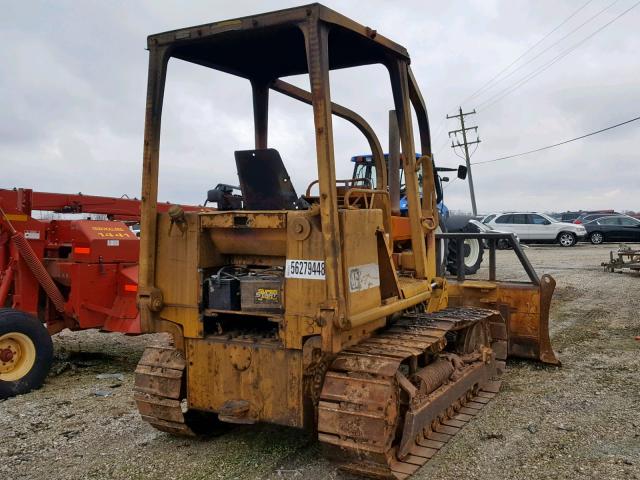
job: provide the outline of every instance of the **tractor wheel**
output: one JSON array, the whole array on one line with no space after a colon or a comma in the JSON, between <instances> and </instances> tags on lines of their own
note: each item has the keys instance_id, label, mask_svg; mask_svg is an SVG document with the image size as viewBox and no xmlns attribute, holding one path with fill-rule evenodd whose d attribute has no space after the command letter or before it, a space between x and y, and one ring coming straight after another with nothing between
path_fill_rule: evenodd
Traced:
<instances>
[{"instance_id":1,"label":"tractor wheel","mask_svg":"<svg viewBox=\"0 0 640 480\"><path fill-rule=\"evenodd\" d=\"M33 316L11 308L0 308L0 399L22 394L41 387L50 369L53 358L53 346L51 338L45 326Z\"/></svg>"},{"instance_id":2,"label":"tractor wheel","mask_svg":"<svg viewBox=\"0 0 640 480\"><path fill-rule=\"evenodd\" d=\"M482 241L475 239L466 239L464 242L464 259L465 275L471 275L477 273L483 260L484 248ZM458 271L457 264L457 250L455 241L450 241L448 247L448 251L447 268L452 275L457 275ZM468 224L460 231L467 233L476 233L479 231L472 225Z\"/></svg>"},{"instance_id":3,"label":"tractor wheel","mask_svg":"<svg viewBox=\"0 0 640 480\"><path fill-rule=\"evenodd\" d=\"M446 271L447 265L447 256L449 249L449 240L445 238L437 241L436 246L436 257L438 264L438 275L442 275L444 277ZM441 218L439 224L435 231L436 234L441 233L447 233L447 229L445 224Z\"/></svg>"},{"instance_id":4,"label":"tractor wheel","mask_svg":"<svg viewBox=\"0 0 640 480\"><path fill-rule=\"evenodd\" d=\"M597 245L602 244L604 241L604 235L600 232L594 232L590 234L589 238L592 244Z\"/></svg>"},{"instance_id":5,"label":"tractor wheel","mask_svg":"<svg viewBox=\"0 0 640 480\"><path fill-rule=\"evenodd\" d=\"M505 239L498 239L496 243L496 248L499 250L507 250L513 248L510 241Z\"/></svg>"}]
</instances>

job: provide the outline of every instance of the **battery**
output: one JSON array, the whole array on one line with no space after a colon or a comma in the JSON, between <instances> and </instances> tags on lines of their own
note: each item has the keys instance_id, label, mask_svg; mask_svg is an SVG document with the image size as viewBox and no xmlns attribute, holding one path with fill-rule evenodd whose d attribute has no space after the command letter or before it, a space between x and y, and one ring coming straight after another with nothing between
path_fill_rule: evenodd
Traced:
<instances>
[{"instance_id":1,"label":"battery","mask_svg":"<svg viewBox=\"0 0 640 480\"><path fill-rule=\"evenodd\" d=\"M240 278L241 304L241 311L247 311L283 312L283 277L276 275L248 275Z\"/></svg>"},{"instance_id":2,"label":"battery","mask_svg":"<svg viewBox=\"0 0 640 480\"><path fill-rule=\"evenodd\" d=\"M240 310L240 281L234 277L222 275L214 275L205 280L206 287L208 308L219 310Z\"/></svg>"}]
</instances>

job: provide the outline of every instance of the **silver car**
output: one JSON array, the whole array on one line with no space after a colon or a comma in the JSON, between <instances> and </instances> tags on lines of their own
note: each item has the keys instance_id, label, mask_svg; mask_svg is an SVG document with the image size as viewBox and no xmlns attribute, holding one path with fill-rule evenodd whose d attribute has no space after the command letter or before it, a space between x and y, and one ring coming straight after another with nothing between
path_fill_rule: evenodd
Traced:
<instances>
[{"instance_id":1,"label":"silver car","mask_svg":"<svg viewBox=\"0 0 640 480\"><path fill-rule=\"evenodd\" d=\"M561 222L543 213L535 212L506 212L499 214L493 214L488 216L483 219L483 223L495 229L518 234L521 242L557 243L564 247L570 247L575 245L578 241L586 237L587 232L584 226L577 224Z\"/></svg>"},{"instance_id":2,"label":"silver car","mask_svg":"<svg viewBox=\"0 0 640 480\"><path fill-rule=\"evenodd\" d=\"M501 230L496 229L492 227L477 220L469 220L469 223L474 225L481 233L513 233L517 242L519 243L519 238L517 234L513 232L509 232ZM509 241L505 239L500 239L495 246L499 249L507 249L512 248ZM488 249L488 244L484 246Z\"/></svg>"}]
</instances>

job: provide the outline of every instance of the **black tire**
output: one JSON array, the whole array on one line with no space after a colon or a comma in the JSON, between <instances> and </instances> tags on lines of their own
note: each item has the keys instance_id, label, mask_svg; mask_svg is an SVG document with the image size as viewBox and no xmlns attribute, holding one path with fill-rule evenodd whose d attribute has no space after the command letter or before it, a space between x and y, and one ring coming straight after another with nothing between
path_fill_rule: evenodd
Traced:
<instances>
[{"instance_id":1,"label":"black tire","mask_svg":"<svg viewBox=\"0 0 640 480\"><path fill-rule=\"evenodd\" d=\"M465 241L464 249L465 255L464 263L465 267L465 275L471 275L477 273L482 263L484 251L484 246L482 241L477 239L469 239ZM453 275L457 275L458 271L457 264L457 250L455 241L450 241L448 247L447 270ZM478 229L471 224L467 224L462 228L461 232L468 233L478 233ZM473 259L469 256L474 253Z\"/></svg>"},{"instance_id":2,"label":"black tire","mask_svg":"<svg viewBox=\"0 0 640 480\"><path fill-rule=\"evenodd\" d=\"M506 250L514 248L512 247L511 242L505 239L499 239L496 243L496 248L499 250Z\"/></svg>"},{"instance_id":3,"label":"black tire","mask_svg":"<svg viewBox=\"0 0 640 480\"><path fill-rule=\"evenodd\" d=\"M560 246L565 247L572 247L576 245L577 241L576 235L570 232L560 232L557 238L557 242Z\"/></svg>"},{"instance_id":4,"label":"black tire","mask_svg":"<svg viewBox=\"0 0 640 480\"><path fill-rule=\"evenodd\" d=\"M31 341L34 349L33 363L28 370L19 378L8 377L12 372L15 376L15 371L0 372L0 399L3 399L28 392L41 387L50 369L53 359L53 344L50 336L44 325L36 318L26 313L10 308L0 308L0 339L4 338L4 345L8 345L17 338L27 338ZM8 365L10 361L15 361L14 353L11 346L0 350L0 367ZM7 381L2 378L13 378ZM2 359L7 360L3 364Z\"/></svg>"},{"instance_id":5,"label":"black tire","mask_svg":"<svg viewBox=\"0 0 640 480\"><path fill-rule=\"evenodd\" d=\"M590 240L592 244L597 245L602 244L605 240L604 234L601 232L592 232L589 236L589 240Z\"/></svg>"},{"instance_id":6,"label":"black tire","mask_svg":"<svg viewBox=\"0 0 640 480\"><path fill-rule=\"evenodd\" d=\"M436 262L439 262L437 273L439 275L444 276L446 272L448 259L447 258L448 249L449 243L449 239L442 239L436 242ZM440 217L439 222L439 230L443 233L447 233L447 228L445 223Z\"/></svg>"}]
</instances>

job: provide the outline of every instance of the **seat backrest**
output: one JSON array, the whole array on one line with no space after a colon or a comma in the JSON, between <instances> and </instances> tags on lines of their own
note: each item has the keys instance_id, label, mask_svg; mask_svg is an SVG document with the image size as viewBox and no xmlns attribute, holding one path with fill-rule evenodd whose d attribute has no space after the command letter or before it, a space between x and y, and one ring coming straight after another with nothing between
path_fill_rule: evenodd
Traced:
<instances>
[{"instance_id":1,"label":"seat backrest","mask_svg":"<svg viewBox=\"0 0 640 480\"><path fill-rule=\"evenodd\" d=\"M278 151L274 149L262 149L258 150L235 151L236 164L243 198L244 208L248 210L297 210L298 197Z\"/></svg>"}]
</instances>

